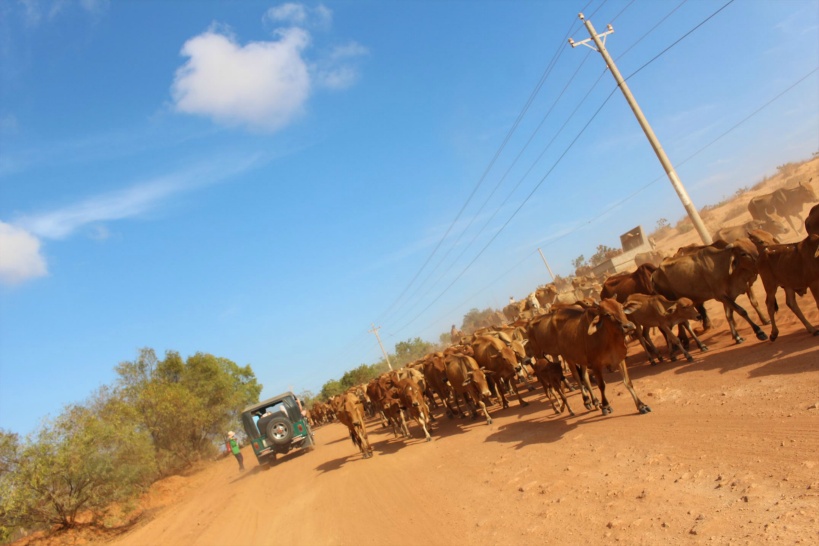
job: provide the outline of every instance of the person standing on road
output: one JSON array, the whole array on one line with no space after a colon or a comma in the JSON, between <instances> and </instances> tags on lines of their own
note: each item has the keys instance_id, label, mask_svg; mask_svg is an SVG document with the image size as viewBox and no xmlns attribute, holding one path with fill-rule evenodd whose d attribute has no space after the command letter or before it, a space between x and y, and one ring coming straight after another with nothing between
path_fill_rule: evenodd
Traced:
<instances>
[{"instance_id":1,"label":"person standing on road","mask_svg":"<svg viewBox=\"0 0 819 546\"><path fill-rule=\"evenodd\" d=\"M238 461L240 471L244 470L243 460L243 456L240 450L240 447L238 442L233 431L229 431L227 437L227 446Z\"/></svg>"}]
</instances>

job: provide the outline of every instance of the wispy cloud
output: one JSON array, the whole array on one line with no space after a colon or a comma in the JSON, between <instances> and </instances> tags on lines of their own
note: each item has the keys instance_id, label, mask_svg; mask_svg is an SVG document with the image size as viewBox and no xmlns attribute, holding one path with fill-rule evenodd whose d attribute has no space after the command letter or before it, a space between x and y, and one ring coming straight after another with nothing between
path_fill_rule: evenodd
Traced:
<instances>
[{"instance_id":1,"label":"wispy cloud","mask_svg":"<svg viewBox=\"0 0 819 546\"><path fill-rule=\"evenodd\" d=\"M246 127L256 131L275 132L290 124L302 114L316 85L329 89L349 88L358 78L358 70L352 60L366 54L366 48L354 42L332 49L327 55L308 60L306 52L313 40L309 28L329 28L333 13L326 7L311 8L295 3L286 3L267 10L263 18L264 23L279 25L273 32L274 40L241 44L230 30L215 24L207 31L188 40L180 53L189 59L176 71L171 90L176 112L205 116L222 125Z\"/></svg>"},{"instance_id":2,"label":"wispy cloud","mask_svg":"<svg viewBox=\"0 0 819 546\"><path fill-rule=\"evenodd\" d=\"M79 202L56 209L22 216L9 223L0 221L0 283L9 285L18 284L47 274L46 260L42 252L42 239L63 240L78 232L82 227L90 227L89 236L97 241L109 238L109 229L102 223L136 217L156 209L174 197L209 185L224 182L268 159L259 154L247 154L243 156L218 157L171 174L139 182L127 188L90 197Z\"/></svg>"},{"instance_id":3,"label":"wispy cloud","mask_svg":"<svg viewBox=\"0 0 819 546\"><path fill-rule=\"evenodd\" d=\"M174 173L137 183L127 188L91 197L78 203L50 211L21 217L14 223L36 236L51 239L64 239L88 224L123 219L138 216L155 208L173 195L223 181L232 176L251 167L259 160L259 156L251 155L246 157L214 160Z\"/></svg>"}]
</instances>

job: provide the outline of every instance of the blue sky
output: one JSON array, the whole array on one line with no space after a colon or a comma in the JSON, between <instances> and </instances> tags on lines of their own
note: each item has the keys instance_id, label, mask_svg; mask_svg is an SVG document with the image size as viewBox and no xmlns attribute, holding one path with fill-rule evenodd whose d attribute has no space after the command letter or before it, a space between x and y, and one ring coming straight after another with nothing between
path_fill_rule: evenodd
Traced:
<instances>
[{"instance_id":1,"label":"blue sky","mask_svg":"<svg viewBox=\"0 0 819 546\"><path fill-rule=\"evenodd\" d=\"M382 358L370 324L378 324L386 348L414 336L433 341L472 308L501 307L510 294L519 298L549 279L536 248L541 247L555 272L566 275L575 256L593 254L597 245L619 246L618 235L639 224L650 232L662 216L674 222L685 214L646 139L598 53L566 43L589 38L576 15L583 10L600 32L613 23L606 45L632 89L698 208L775 173L777 165L809 158L819 147L819 5L816 0L752 1L714 1L360 1L314 3L25 0L0 4L0 427L23 433L114 379L114 365L136 357L141 347L190 355L200 350L253 366L267 396L288 388L316 390L348 369Z\"/></svg>"}]
</instances>

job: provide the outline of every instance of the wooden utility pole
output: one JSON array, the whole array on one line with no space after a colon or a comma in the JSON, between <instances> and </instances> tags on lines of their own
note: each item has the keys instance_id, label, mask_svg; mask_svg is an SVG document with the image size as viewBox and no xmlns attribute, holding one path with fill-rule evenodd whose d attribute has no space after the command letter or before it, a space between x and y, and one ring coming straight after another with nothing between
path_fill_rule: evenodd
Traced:
<instances>
[{"instance_id":1,"label":"wooden utility pole","mask_svg":"<svg viewBox=\"0 0 819 546\"><path fill-rule=\"evenodd\" d=\"M701 239L705 245L712 243L712 239L703 222L696 208L689 197L672 164L666 155L656 136L615 64L604 46L606 36L614 32L611 23L607 27L607 31L598 35L590 21L585 19L581 12L578 17L583 20L591 38L577 42L569 37L569 43L573 48L579 45L584 45L601 54L630 106L667 174L671 182ZM590 40L594 42L594 46L588 44Z\"/></svg>"},{"instance_id":2,"label":"wooden utility pole","mask_svg":"<svg viewBox=\"0 0 819 546\"><path fill-rule=\"evenodd\" d=\"M555 277L549 265L546 260L541 248L538 248L538 252L539 252L542 259L553 282L555 281Z\"/></svg>"},{"instance_id":3,"label":"wooden utility pole","mask_svg":"<svg viewBox=\"0 0 819 546\"><path fill-rule=\"evenodd\" d=\"M369 333L374 333L378 341L379 345L386 360L389 368L392 372L393 369L387 353L384 348L379 335L378 331L381 326L377 327L371 322L372 329Z\"/></svg>"}]
</instances>

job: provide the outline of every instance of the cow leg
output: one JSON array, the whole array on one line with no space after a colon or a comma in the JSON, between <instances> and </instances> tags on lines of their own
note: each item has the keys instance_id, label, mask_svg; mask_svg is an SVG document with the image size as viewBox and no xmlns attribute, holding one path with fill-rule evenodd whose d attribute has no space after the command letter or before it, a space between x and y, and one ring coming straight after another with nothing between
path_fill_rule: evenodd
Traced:
<instances>
[{"instance_id":1,"label":"cow leg","mask_svg":"<svg viewBox=\"0 0 819 546\"><path fill-rule=\"evenodd\" d=\"M580 366L580 387L581 393L585 387L588 397L588 405L586 405L586 395L583 396L583 401L586 408L591 410L600 406L600 402L595 395L591 385L591 381L589 381L589 369L584 366ZM595 381L597 381L597 377L595 377Z\"/></svg>"},{"instance_id":2,"label":"cow leg","mask_svg":"<svg viewBox=\"0 0 819 546\"><path fill-rule=\"evenodd\" d=\"M756 312L762 324L766 325L770 324L770 319L765 315L760 307L759 303L757 299L751 283L749 283L748 288L746 294L752 306Z\"/></svg>"},{"instance_id":3,"label":"cow leg","mask_svg":"<svg viewBox=\"0 0 819 546\"><path fill-rule=\"evenodd\" d=\"M697 344L701 352L705 352L709 350L707 346L703 344L696 334L692 330L688 321L684 321L679 325L689 332Z\"/></svg>"},{"instance_id":4,"label":"cow leg","mask_svg":"<svg viewBox=\"0 0 819 546\"><path fill-rule=\"evenodd\" d=\"M726 296L722 297L723 303L726 308L726 315L728 315L727 310L728 308L739 313L752 328L758 340L767 340L768 337L761 328L752 321L746 311L734 301ZM740 339L736 342L740 343L742 338L739 337L733 324L733 317L732 315L728 318L733 330L731 334L735 334L735 341L738 337Z\"/></svg>"},{"instance_id":5,"label":"cow leg","mask_svg":"<svg viewBox=\"0 0 819 546\"><path fill-rule=\"evenodd\" d=\"M640 325L636 325L636 335L646 354L650 364L653 366L662 361L662 358L650 338L649 335L650 328L644 328ZM658 362L654 361L653 355L657 355Z\"/></svg>"},{"instance_id":6,"label":"cow leg","mask_svg":"<svg viewBox=\"0 0 819 546\"><path fill-rule=\"evenodd\" d=\"M574 378L580 389L583 400L584 406L590 411L593 407L591 396L589 396L588 392L584 387L583 377L583 373L580 367L576 365L569 365L571 373Z\"/></svg>"},{"instance_id":7,"label":"cow leg","mask_svg":"<svg viewBox=\"0 0 819 546\"><path fill-rule=\"evenodd\" d=\"M769 283L765 283L765 279L763 277L763 282L766 292L766 306L771 322L771 333L769 338L772 342L776 340L779 334L779 330L775 318L776 313L778 309L778 305L776 301L776 293L778 289L778 286L775 281Z\"/></svg>"},{"instance_id":8,"label":"cow leg","mask_svg":"<svg viewBox=\"0 0 819 546\"><path fill-rule=\"evenodd\" d=\"M516 381L514 381L514 376L508 380L512 390L517 397L521 406L525 407L529 405L528 402L524 401L518 389Z\"/></svg>"},{"instance_id":9,"label":"cow leg","mask_svg":"<svg viewBox=\"0 0 819 546\"><path fill-rule=\"evenodd\" d=\"M627 366L625 360L622 360L619 365L622 375L624 384L632 396L636 406L641 415L652 411L651 408L640 400L634 389L630 378L628 374Z\"/></svg>"},{"instance_id":10,"label":"cow leg","mask_svg":"<svg viewBox=\"0 0 819 546\"><path fill-rule=\"evenodd\" d=\"M406 421L403 410L399 409L398 412L400 419L402 435L406 438L411 438Z\"/></svg>"},{"instance_id":11,"label":"cow leg","mask_svg":"<svg viewBox=\"0 0 819 546\"><path fill-rule=\"evenodd\" d=\"M492 422L492 418L489 416L489 412L486 408L486 406L481 399L481 393L477 392L476 388L472 394L478 402L477 401L477 405L481 407L481 411L483 412L484 417L486 417L486 424L491 426Z\"/></svg>"},{"instance_id":12,"label":"cow leg","mask_svg":"<svg viewBox=\"0 0 819 546\"><path fill-rule=\"evenodd\" d=\"M800 320L811 335L818 335L819 333L812 325L811 323L807 321L797 303L794 290L792 289L785 288L786 298L786 304L791 310ZM815 286L811 286L811 291L815 299L817 296L817 292L813 290Z\"/></svg>"},{"instance_id":13,"label":"cow leg","mask_svg":"<svg viewBox=\"0 0 819 546\"><path fill-rule=\"evenodd\" d=\"M664 326L660 326L666 336L667 344L669 352L669 357L672 361L676 358L673 354L673 348L678 347L683 353L685 357L688 362L693 362L693 357L689 353L682 345L679 339L673 333L670 328Z\"/></svg>"},{"instance_id":14,"label":"cow leg","mask_svg":"<svg viewBox=\"0 0 819 546\"><path fill-rule=\"evenodd\" d=\"M606 396L605 390L606 386L602 368L594 368L592 371L599 390L601 394L601 402L599 406L601 410L602 415L604 415L612 413L612 409L608 400Z\"/></svg>"},{"instance_id":15,"label":"cow leg","mask_svg":"<svg viewBox=\"0 0 819 546\"><path fill-rule=\"evenodd\" d=\"M571 416L575 416L574 412L569 405L568 400L561 386L560 381L557 384L557 390L563 402L563 407L561 410L561 414L563 411L563 409L567 409Z\"/></svg>"}]
</instances>

